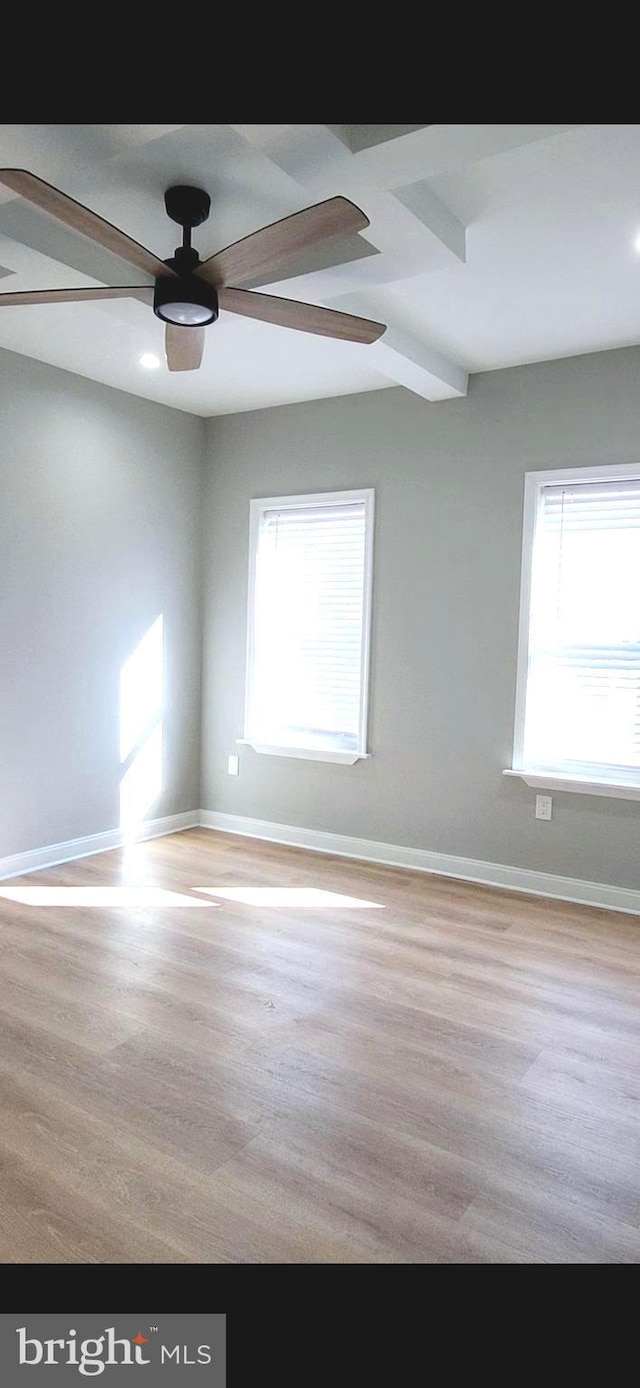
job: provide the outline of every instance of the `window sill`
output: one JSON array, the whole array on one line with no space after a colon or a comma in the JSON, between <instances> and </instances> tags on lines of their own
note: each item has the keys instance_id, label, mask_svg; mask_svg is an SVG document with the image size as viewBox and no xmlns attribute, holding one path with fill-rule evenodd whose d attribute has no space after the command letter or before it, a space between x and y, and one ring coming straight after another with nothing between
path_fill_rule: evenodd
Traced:
<instances>
[{"instance_id":1,"label":"window sill","mask_svg":"<svg viewBox=\"0 0 640 1388\"><path fill-rule=\"evenodd\" d=\"M236 739L237 745L249 746L255 751L262 754L351 765L362 759L367 759L370 754L354 751L342 751L318 748L289 747L263 743L248 738Z\"/></svg>"},{"instance_id":2,"label":"window sill","mask_svg":"<svg viewBox=\"0 0 640 1388\"><path fill-rule=\"evenodd\" d=\"M601 780L573 775L565 775L542 771L522 769L505 769L502 774L509 777L516 777L524 780L527 785L536 789L545 789L634 800L640 800L640 784Z\"/></svg>"}]
</instances>

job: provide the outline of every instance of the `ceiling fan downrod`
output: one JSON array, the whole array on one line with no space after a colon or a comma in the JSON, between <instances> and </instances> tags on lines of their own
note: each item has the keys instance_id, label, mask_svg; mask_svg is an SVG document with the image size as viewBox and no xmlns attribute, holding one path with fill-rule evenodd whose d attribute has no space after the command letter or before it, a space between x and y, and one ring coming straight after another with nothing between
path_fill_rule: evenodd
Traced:
<instances>
[{"instance_id":1,"label":"ceiling fan downrod","mask_svg":"<svg viewBox=\"0 0 640 1388\"><path fill-rule=\"evenodd\" d=\"M201 225L209 218L211 205L210 195L204 190L193 186L177 185L166 190L164 198L166 212L171 219L182 227L183 235L182 246L177 248L173 258L166 262L181 273L191 273L201 262L198 253L192 248L191 235L193 228Z\"/></svg>"},{"instance_id":2,"label":"ceiling fan downrod","mask_svg":"<svg viewBox=\"0 0 640 1388\"><path fill-rule=\"evenodd\" d=\"M196 187L178 185L168 189L164 194L165 208L170 218L183 228L183 242L165 262L175 273L178 278L163 276L156 279L154 297L154 313L164 321L182 327L204 326L217 320L219 313L218 296L215 288L193 274L202 262L191 242L192 229L206 221L210 213L211 200L207 192Z\"/></svg>"}]
</instances>

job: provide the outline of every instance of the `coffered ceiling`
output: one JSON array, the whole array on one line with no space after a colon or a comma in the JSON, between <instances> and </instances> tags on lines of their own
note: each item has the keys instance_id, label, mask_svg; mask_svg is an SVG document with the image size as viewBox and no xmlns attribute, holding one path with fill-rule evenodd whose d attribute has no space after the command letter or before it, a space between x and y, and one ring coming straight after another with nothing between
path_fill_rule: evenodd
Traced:
<instances>
[{"instance_id":1,"label":"coffered ceiling","mask_svg":"<svg viewBox=\"0 0 640 1388\"><path fill-rule=\"evenodd\" d=\"M640 125L245 125L1 125L0 165L26 168L78 198L164 258L172 254L180 235L163 210L163 191L173 183L198 183L212 194L212 216L193 236L202 258L265 224L340 192L362 207L372 223L367 232L304 258L265 290L382 320L390 326L381 341L368 347L334 341L224 314L208 330L202 370L171 376L164 366L162 326L148 307L135 300L1 309L0 346L151 399L205 416L400 385L433 402L466 394L469 373L640 343ZM0 291L140 282L139 272L0 189ZM158 370L145 370L139 359L150 352L162 360Z\"/></svg>"}]
</instances>

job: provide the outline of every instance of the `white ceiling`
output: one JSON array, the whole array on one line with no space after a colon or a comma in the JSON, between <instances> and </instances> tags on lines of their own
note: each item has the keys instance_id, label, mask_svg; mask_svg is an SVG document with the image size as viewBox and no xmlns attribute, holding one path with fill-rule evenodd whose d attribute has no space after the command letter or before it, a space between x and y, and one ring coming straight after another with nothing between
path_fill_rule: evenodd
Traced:
<instances>
[{"instance_id":1,"label":"white ceiling","mask_svg":"<svg viewBox=\"0 0 640 1388\"><path fill-rule=\"evenodd\" d=\"M385 320L390 327L380 342L367 347L306 335L225 314L209 329L201 371L170 376L164 366L152 373L138 364L142 352L162 353L162 327L149 308L135 300L4 309L0 314L0 345L138 395L206 416L402 384L431 401L465 394L468 373L640 343L640 257L633 244L640 231L640 125L327 126L315 125L88 126L0 125L0 165L25 167L81 200L163 257L172 254L180 233L164 214L164 188L175 182L199 183L212 194L212 217L193 237L203 258L251 231L325 197L341 192L359 204L371 219L362 258L353 259L355 245L333 247L324 268L273 283L271 291ZM144 276L0 189L0 291L101 283L141 283Z\"/></svg>"}]
</instances>

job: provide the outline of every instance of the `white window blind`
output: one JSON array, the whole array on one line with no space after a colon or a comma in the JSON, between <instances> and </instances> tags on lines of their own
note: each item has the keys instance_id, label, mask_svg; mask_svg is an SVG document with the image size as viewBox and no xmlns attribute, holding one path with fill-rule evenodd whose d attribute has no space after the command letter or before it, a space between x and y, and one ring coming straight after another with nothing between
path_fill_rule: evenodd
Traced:
<instances>
[{"instance_id":1,"label":"white window blind","mask_svg":"<svg viewBox=\"0 0 640 1388\"><path fill-rule=\"evenodd\" d=\"M532 556L523 765L530 767L640 783L640 478L599 478L592 481L543 485L539 487Z\"/></svg>"},{"instance_id":2,"label":"white window blind","mask_svg":"<svg viewBox=\"0 0 640 1388\"><path fill-rule=\"evenodd\" d=\"M369 491L253 502L247 701L245 738L255 745L357 754L366 753L366 710L371 534L373 495Z\"/></svg>"}]
</instances>

